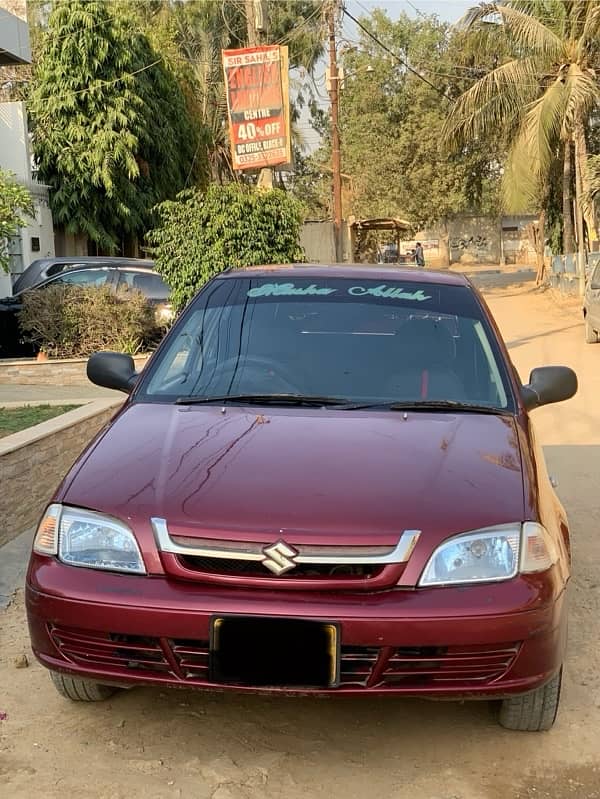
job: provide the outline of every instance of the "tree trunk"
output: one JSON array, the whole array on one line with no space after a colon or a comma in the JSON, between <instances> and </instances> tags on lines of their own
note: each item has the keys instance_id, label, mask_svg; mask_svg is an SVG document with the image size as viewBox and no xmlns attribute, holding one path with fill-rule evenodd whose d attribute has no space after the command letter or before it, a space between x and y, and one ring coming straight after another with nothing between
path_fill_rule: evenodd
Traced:
<instances>
[{"instance_id":1,"label":"tree trunk","mask_svg":"<svg viewBox=\"0 0 600 799\"><path fill-rule=\"evenodd\" d=\"M536 235L536 246L537 266L536 285L541 285L544 279L545 265L544 257L545 245L545 222L546 214L545 210L541 210L539 217L539 222Z\"/></svg>"},{"instance_id":2,"label":"tree trunk","mask_svg":"<svg viewBox=\"0 0 600 799\"><path fill-rule=\"evenodd\" d=\"M595 204L590 195L587 168L588 154L584 123L578 118L574 125L573 132L575 144L575 168L581 183L581 208L590 238L591 238L591 232L595 231L597 239L599 231L596 223Z\"/></svg>"},{"instance_id":3,"label":"tree trunk","mask_svg":"<svg viewBox=\"0 0 600 799\"><path fill-rule=\"evenodd\" d=\"M563 253L567 254L571 254L575 252L575 243L574 228L572 212L572 188L571 141L567 140L564 144L563 185L563 194L562 198L563 208Z\"/></svg>"}]
</instances>

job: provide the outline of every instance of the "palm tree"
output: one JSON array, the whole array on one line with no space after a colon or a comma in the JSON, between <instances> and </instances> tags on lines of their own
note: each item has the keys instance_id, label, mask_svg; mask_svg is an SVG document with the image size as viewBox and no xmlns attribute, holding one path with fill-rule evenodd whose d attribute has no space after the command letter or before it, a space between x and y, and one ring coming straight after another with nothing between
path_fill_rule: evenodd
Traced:
<instances>
[{"instance_id":1,"label":"palm tree","mask_svg":"<svg viewBox=\"0 0 600 799\"><path fill-rule=\"evenodd\" d=\"M482 51L490 55L498 45L498 37L508 44L514 56L486 74L458 98L447 120L447 132L455 147L473 138L485 138L501 130L506 134L509 151L504 177L505 205L512 210L522 210L535 204L543 210L548 199L550 173L560 158L563 165L563 204L565 245L572 247L571 194L572 188L571 145L574 144L574 162L579 205L591 227L594 217L593 208L582 200L590 195L587 165L586 127L592 112L600 103L600 85L596 70L600 65L600 3L586 0L508 0L504 2L488 3L470 9L458 25L479 37ZM540 235L542 249L544 237Z\"/></svg>"}]
</instances>

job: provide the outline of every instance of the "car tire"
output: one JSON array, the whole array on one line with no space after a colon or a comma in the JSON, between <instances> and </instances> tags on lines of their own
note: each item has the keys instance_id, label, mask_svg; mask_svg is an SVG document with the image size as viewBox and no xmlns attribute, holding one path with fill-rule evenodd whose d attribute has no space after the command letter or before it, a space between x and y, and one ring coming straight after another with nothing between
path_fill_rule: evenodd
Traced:
<instances>
[{"instance_id":1,"label":"car tire","mask_svg":"<svg viewBox=\"0 0 600 799\"><path fill-rule=\"evenodd\" d=\"M585 326L585 339L586 343L598 343L598 334L592 327L587 315L584 322Z\"/></svg>"},{"instance_id":2,"label":"car tire","mask_svg":"<svg viewBox=\"0 0 600 799\"><path fill-rule=\"evenodd\" d=\"M499 718L500 725L510 730L527 731L548 731L553 725L557 715L560 699L562 675L562 669L546 684L533 691L502 700Z\"/></svg>"},{"instance_id":3,"label":"car tire","mask_svg":"<svg viewBox=\"0 0 600 799\"><path fill-rule=\"evenodd\" d=\"M109 686L51 671L50 674L52 681L58 693L64 697L73 701L95 702L105 700L111 697L118 689Z\"/></svg>"}]
</instances>

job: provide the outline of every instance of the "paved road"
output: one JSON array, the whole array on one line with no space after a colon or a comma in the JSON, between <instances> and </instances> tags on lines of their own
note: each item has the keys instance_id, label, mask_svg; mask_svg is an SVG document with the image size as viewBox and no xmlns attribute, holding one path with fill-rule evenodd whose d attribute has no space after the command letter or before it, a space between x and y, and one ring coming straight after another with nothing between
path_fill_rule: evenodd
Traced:
<instances>
[{"instance_id":1,"label":"paved road","mask_svg":"<svg viewBox=\"0 0 600 799\"><path fill-rule=\"evenodd\" d=\"M544 735L511 733L496 726L487 703L454 704L414 701L341 699L328 701L138 690L120 696L101 706L71 706L55 695L43 670L36 665L16 671L12 659L27 648L21 599L0 616L0 709L8 713L8 720L0 723L0 779L11 799L29 799L43 785L47 799L119 799L140 794L149 799L308 799L376 798L410 799L600 799L600 673L598 669L600 630L600 551L597 534L600 511L600 348L583 344L583 328L573 307L557 308L546 295L505 285L487 295L522 377L540 364L567 363L579 370L581 393L567 404L535 411L536 426L572 522L574 551L569 654L562 711L556 729Z\"/></svg>"}]
</instances>

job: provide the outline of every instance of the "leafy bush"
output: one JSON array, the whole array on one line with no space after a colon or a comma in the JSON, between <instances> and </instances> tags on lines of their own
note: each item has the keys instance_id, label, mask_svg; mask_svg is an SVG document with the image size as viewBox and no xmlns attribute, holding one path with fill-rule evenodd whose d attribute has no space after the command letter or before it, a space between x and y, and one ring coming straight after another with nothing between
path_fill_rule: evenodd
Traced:
<instances>
[{"instance_id":1,"label":"leafy bush","mask_svg":"<svg viewBox=\"0 0 600 799\"><path fill-rule=\"evenodd\" d=\"M303 207L299 202L281 190L263 191L237 184L223 186L212 184L204 193L196 189L180 193L175 201L167 201L157 207L161 224L148 235L157 270L171 287L171 301L176 309L181 309L210 278L229 267L304 261L304 253L299 244L300 231L303 220Z\"/></svg>"},{"instance_id":2,"label":"leafy bush","mask_svg":"<svg viewBox=\"0 0 600 799\"><path fill-rule=\"evenodd\" d=\"M135 354L145 345L155 340L159 334L153 309L141 292L129 290L117 293L106 287L54 285L39 291L26 292L23 297L23 308L20 313L20 325L25 337L53 357L85 357L98 350L109 349Z\"/></svg>"}]
</instances>

